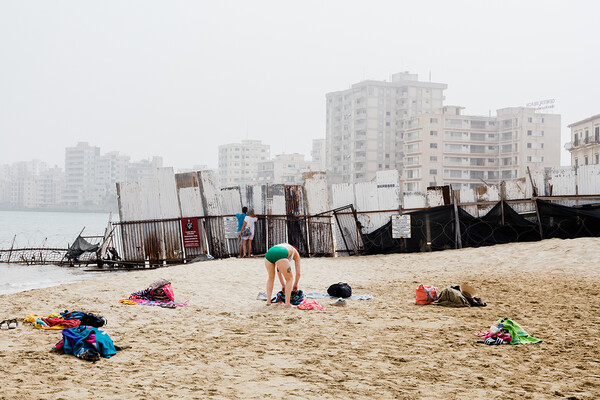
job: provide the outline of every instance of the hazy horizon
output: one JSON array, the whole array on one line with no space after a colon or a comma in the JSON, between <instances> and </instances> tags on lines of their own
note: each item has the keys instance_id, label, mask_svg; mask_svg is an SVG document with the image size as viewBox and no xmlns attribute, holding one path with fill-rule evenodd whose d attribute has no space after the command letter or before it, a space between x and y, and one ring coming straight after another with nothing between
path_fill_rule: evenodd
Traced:
<instances>
[{"instance_id":1,"label":"hazy horizon","mask_svg":"<svg viewBox=\"0 0 600 400\"><path fill-rule=\"evenodd\" d=\"M445 104L465 107L464 115L488 115L503 107L522 106L538 100L557 99L553 112L561 115L562 136L561 149L563 166L570 162L562 144L570 140L567 125L600 113L595 97L600 81L595 69L598 59L593 18L600 10L598 3L543 1L488 3L475 1L402 3L377 1L368 3L345 1L291 3L238 1L209 4L188 1L46 2L0 0L0 164L37 159L64 167L64 148L83 142L100 147L102 153L117 151L136 161L161 155L164 165L182 169L201 163L216 169L218 145L255 139L271 146L271 155L299 152L310 158L312 139L325 138L325 93L343 90L364 79L389 80L392 74L406 70L418 74L420 79L448 84Z\"/></svg>"}]
</instances>

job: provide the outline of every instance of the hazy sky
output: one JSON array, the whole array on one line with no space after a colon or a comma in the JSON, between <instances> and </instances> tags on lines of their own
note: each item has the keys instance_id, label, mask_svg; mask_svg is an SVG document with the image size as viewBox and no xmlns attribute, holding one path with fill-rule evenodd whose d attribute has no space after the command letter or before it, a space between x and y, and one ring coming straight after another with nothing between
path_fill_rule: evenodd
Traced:
<instances>
[{"instance_id":1,"label":"hazy sky","mask_svg":"<svg viewBox=\"0 0 600 400\"><path fill-rule=\"evenodd\" d=\"M562 115L563 143L569 140L569 124L600 113L600 56L597 17L600 13L600 2L590 1L359 1L150 1L48 1L0 0L0 165L35 158L64 167L64 148L83 140L101 148L101 152L118 151L138 160L157 155L164 156L164 165L182 169L199 163L217 167L217 145L255 138L271 145L271 155L299 152L310 156L312 139L325 137L325 93L342 90L364 79L384 80L400 70L418 73L421 79L448 84L445 104L464 106L466 115L487 115L490 110L546 99L557 99L555 112ZM564 151L563 164L570 163Z\"/></svg>"}]
</instances>

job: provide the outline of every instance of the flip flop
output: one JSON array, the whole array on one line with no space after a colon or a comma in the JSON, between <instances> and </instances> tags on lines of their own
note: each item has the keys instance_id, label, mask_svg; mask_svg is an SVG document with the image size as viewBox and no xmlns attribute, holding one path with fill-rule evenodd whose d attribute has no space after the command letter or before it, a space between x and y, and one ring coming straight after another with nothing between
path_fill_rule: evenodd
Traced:
<instances>
[{"instance_id":1,"label":"flip flop","mask_svg":"<svg viewBox=\"0 0 600 400\"><path fill-rule=\"evenodd\" d=\"M487 333L488 332L480 331L473 334L476 336L479 337L484 337Z\"/></svg>"},{"instance_id":2,"label":"flip flop","mask_svg":"<svg viewBox=\"0 0 600 400\"><path fill-rule=\"evenodd\" d=\"M169 303L164 303L166 304L161 304L160 307L164 308L168 308L175 309L177 306L175 304Z\"/></svg>"},{"instance_id":3,"label":"flip flop","mask_svg":"<svg viewBox=\"0 0 600 400\"><path fill-rule=\"evenodd\" d=\"M8 329L13 329L17 328L18 324L18 323L17 319L13 319L9 320L7 324L8 324Z\"/></svg>"},{"instance_id":4,"label":"flip flop","mask_svg":"<svg viewBox=\"0 0 600 400\"><path fill-rule=\"evenodd\" d=\"M4 330L9 329L9 322L8 320L4 320L0 322L0 330ZM6 327L3 326L6 325Z\"/></svg>"}]
</instances>

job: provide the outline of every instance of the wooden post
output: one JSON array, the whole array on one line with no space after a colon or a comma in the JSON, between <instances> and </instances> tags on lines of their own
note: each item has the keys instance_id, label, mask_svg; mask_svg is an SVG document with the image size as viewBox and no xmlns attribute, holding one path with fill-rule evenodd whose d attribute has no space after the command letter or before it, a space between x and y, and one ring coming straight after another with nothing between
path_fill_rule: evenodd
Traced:
<instances>
[{"instance_id":1,"label":"wooden post","mask_svg":"<svg viewBox=\"0 0 600 400\"><path fill-rule=\"evenodd\" d=\"M529 166L527 166L527 172L529 176L532 187L532 195L533 197L537 197L538 196L538 192L537 188L534 183L531 175Z\"/></svg>"},{"instance_id":2,"label":"wooden post","mask_svg":"<svg viewBox=\"0 0 600 400\"><path fill-rule=\"evenodd\" d=\"M16 234L13 238L13 239L9 253L8 259L7 262L8 264L10 261L14 245L15 240L16 238Z\"/></svg>"},{"instance_id":3,"label":"wooden post","mask_svg":"<svg viewBox=\"0 0 600 400\"><path fill-rule=\"evenodd\" d=\"M462 248L462 243L460 225L458 209L456 196L455 196L453 192L454 214L455 212L455 232L456 248Z\"/></svg>"},{"instance_id":4,"label":"wooden post","mask_svg":"<svg viewBox=\"0 0 600 400\"><path fill-rule=\"evenodd\" d=\"M535 209L538 222L538 226L540 234L540 239L543 239L543 233L541 221L536 199L532 199Z\"/></svg>"}]
</instances>

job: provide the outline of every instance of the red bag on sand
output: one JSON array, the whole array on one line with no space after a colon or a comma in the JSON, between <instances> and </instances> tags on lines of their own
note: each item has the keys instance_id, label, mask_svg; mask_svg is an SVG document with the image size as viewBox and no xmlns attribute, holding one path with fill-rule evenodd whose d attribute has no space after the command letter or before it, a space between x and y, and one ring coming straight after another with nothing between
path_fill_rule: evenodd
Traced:
<instances>
[{"instance_id":1,"label":"red bag on sand","mask_svg":"<svg viewBox=\"0 0 600 400\"><path fill-rule=\"evenodd\" d=\"M436 300L438 295L438 288L431 285L426 285L420 284L416 290L416 299L415 304L424 305L428 304Z\"/></svg>"}]
</instances>

